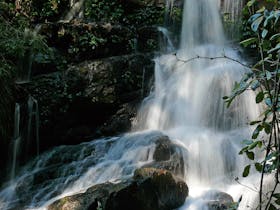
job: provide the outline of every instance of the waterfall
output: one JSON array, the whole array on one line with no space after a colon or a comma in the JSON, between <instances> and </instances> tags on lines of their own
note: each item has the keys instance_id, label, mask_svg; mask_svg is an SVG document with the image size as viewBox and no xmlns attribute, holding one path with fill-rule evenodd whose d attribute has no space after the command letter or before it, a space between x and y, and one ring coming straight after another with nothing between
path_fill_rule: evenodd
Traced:
<instances>
[{"instance_id":1,"label":"waterfall","mask_svg":"<svg viewBox=\"0 0 280 210\"><path fill-rule=\"evenodd\" d=\"M226 32L229 38L230 38L233 40L238 39L241 31L242 19L241 17L242 13L241 14L244 3L244 0L234 0L236 1L228 0L223 0L221 3L221 10L223 14L223 16Z\"/></svg>"},{"instance_id":2,"label":"waterfall","mask_svg":"<svg viewBox=\"0 0 280 210\"><path fill-rule=\"evenodd\" d=\"M74 146L61 146L43 154L27 165L15 179L12 185L8 186L0 192L0 209L7 209L19 205L23 205L28 209L44 208L54 201L65 196L85 191L90 186L108 181L117 181L125 177L131 176L134 170L152 161L156 138L161 135L167 135L189 153L184 158L186 170L185 180L189 187L190 194L181 210L200 210L208 209L203 199L207 199L207 190L220 190L228 193L233 196L236 202L243 195L240 210L245 210L248 206L253 207L257 193L251 191L235 182L235 178L241 176L244 166L249 163L246 158L237 154L242 147L242 140L250 137L253 128L248 127L248 122L259 117L261 108L255 104L255 95L253 91L248 91L233 102L229 110L225 106L222 97L230 94L235 82L240 80L243 74L249 70L242 65L226 58L225 56L243 62L238 53L226 45L226 41L219 12L219 0L185 0L180 49L174 54L163 55L155 59L155 84L154 91L143 102L138 114L134 131L123 136L97 140ZM238 179L250 187L254 187L260 176L252 171L252 175L247 179ZM43 177L45 173L54 175L51 179L46 178L39 183L35 179Z\"/></svg>"},{"instance_id":3,"label":"waterfall","mask_svg":"<svg viewBox=\"0 0 280 210\"><path fill-rule=\"evenodd\" d=\"M14 120L14 132L12 144L12 158L11 171L10 180L13 180L15 177L15 175L17 163L18 152L21 139L20 132L20 104L16 103L15 105Z\"/></svg>"},{"instance_id":4,"label":"waterfall","mask_svg":"<svg viewBox=\"0 0 280 210\"><path fill-rule=\"evenodd\" d=\"M252 130L247 123L260 117L261 108L255 104L255 95L253 91L248 91L241 96L227 109L222 99L224 95L229 95L234 86L235 81L239 81L244 73L250 71L242 65L226 58L229 57L244 63L235 50L226 45L227 41L225 37L219 12L219 0L185 0L180 50L174 55L164 55L155 59L155 89L153 93L143 104L138 115L138 129L149 130L159 130L181 143L188 151L188 159L184 160L188 167L186 181L190 188L190 195L182 209L200 210L206 209L204 193L211 188L229 192L237 201L242 194L244 201L239 209L247 209L247 204L252 208L254 198L258 195L236 183L234 179L241 176L244 166L250 162L238 154L242 147L242 140L250 138ZM249 181L243 180L249 186L255 186L258 180L258 175L253 173Z\"/></svg>"},{"instance_id":5,"label":"waterfall","mask_svg":"<svg viewBox=\"0 0 280 210\"><path fill-rule=\"evenodd\" d=\"M40 144L39 139L39 112L38 101L34 98L31 96L30 95L27 102L28 108L28 118L27 137L27 151L28 149L28 148L31 143L32 139L35 139L36 147L36 154L39 155L39 148Z\"/></svg>"}]
</instances>

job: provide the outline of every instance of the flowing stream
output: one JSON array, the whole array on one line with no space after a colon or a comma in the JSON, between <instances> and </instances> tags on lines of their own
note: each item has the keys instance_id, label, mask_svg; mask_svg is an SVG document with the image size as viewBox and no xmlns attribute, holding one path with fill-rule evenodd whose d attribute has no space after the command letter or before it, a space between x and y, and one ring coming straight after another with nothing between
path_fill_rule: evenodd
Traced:
<instances>
[{"instance_id":1,"label":"flowing stream","mask_svg":"<svg viewBox=\"0 0 280 210\"><path fill-rule=\"evenodd\" d=\"M116 181L132 175L134 170L151 161L155 147L155 141L159 135L167 135L177 144L189 153L184 159L186 167L186 182L191 190L185 204L181 209L196 210L202 210L207 209L204 200L208 190L219 190L229 193L236 201L243 195L239 210L254 208L254 201L259 194L248 188L258 188L259 175L253 171L247 179L238 178L240 182L248 186L244 187L236 182L235 178L241 176L244 166L249 163L246 158L237 154L242 147L242 141L250 137L252 130L248 125L249 121L257 119L261 110L255 103L255 95L253 91L248 91L240 97L227 109L222 99L224 95L229 95L234 86L235 81L239 81L244 73L249 70L238 63L224 57L229 57L243 62L236 51L227 46L219 13L219 0L185 0L184 13L180 48L176 54L166 54L155 59L155 87L151 95L144 100L133 129L135 132L128 133L122 136L98 140L74 146L61 146L39 156L25 167L12 183L0 192L0 209L9 209L20 204L28 209L40 209L62 197L84 191L90 186L108 181ZM46 177L45 174L52 174L52 177Z\"/></svg>"}]
</instances>

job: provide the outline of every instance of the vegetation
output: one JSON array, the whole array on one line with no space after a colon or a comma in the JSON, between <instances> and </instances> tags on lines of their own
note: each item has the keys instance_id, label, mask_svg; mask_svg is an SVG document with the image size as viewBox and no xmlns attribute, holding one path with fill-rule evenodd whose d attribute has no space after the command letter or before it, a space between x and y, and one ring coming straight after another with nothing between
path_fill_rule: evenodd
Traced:
<instances>
[{"instance_id":1,"label":"vegetation","mask_svg":"<svg viewBox=\"0 0 280 210\"><path fill-rule=\"evenodd\" d=\"M254 162L244 168L243 176L246 177L249 175L251 167L255 167L255 169L261 173L261 177L259 191L259 205L258 209L272 210L276 210L276 204L280 205L280 193L276 192L276 188L279 187L280 181L279 175L280 171L280 115L279 117L280 109L280 35L279 31L280 27L280 5L279 1L269 0L262 1L250 0L247 4L244 9L245 20L243 29L246 39L240 43L247 48L258 50L258 56L254 65L250 66L251 72L245 74L241 81L236 84L231 96L224 98L229 107L234 98L246 91L256 91L256 103L262 104L264 108L263 112L259 119L250 123L255 129L252 135L252 139L244 140L245 147L240 152L240 154L246 154L249 159ZM274 175L274 185L268 192L264 192L264 179L265 175ZM257 150L265 152L262 160L255 159Z\"/></svg>"}]
</instances>

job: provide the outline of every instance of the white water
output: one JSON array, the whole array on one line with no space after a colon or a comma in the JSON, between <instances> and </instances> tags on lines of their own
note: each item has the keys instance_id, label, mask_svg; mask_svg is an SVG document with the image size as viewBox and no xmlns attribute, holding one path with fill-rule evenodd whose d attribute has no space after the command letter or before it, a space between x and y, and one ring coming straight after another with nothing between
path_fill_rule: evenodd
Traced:
<instances>
[{"instance_id":1,"label":"white water","mask_svg":"<svg viewBox=\"0 0 280 210\"><path fill-rule=\"evenodd\" d=\"M38 102L34 97L30 96L29 97L27 102L28 108L28 119L27 136L27 140L26 144L28 145L32 143L32 139L34 139L36 144L36 155L39 155L39 149L40 145L39 138L39 107Z\"/></svg>"},{"instance_id":2,"label":"white water","mask_svg":"<svg viewBox=\"0 0 280 210\"><path fill-rule=\"evenodd\" d=\"M227 192L233 196L236 202L242 194L243 198L239 208L240 210L253 208L258 194L234 181L235 177L240 177L245 166L249 161L244 157L237 155L242 147L242 140L250 138L252 130L248 125L250 121L258 119L260 115L260 109L255 103L255 95L253 91L248 91L236 100L228 110L225 106L222 97L231 93L235 81L239 81L244 73L248 70L238 63L225 58L215 58L224 56L243 61L234 50L227 46L219 13L219 0L185 0L184 15L181 40L181 46L176 55L165 55L156 59L155 78L155 92L145 101L138 117L138 126L142 129L160 130L177 141L188 150L188 159L184 161L188 167L187 170L186 181L190 189L190 195L182 209L195 210L207 209L204 194L206 190L215 189ZM257 190L260 177L252 171L252 177L240 181L246 185Z\"/></svg>"},{"instance_id":3,"label":"white water","mask_svg":"<svg viewBox=\"0 0 280 210\"><path fill-rule=\"evenodd\" d=\"M176 55L164 55L155 59L156 64L155 73L155 90L143 103L138 115L135 129L139 132L109 139L101 139L91 142L69 147L62 146L42 155L28 165L14 181L14 183L0 192L0 209L7 209L18 202L23 201L26 208L43 208L55 200L65 196L84 191L92 185L108 181L115 181L132 175L134 169L152 161L155 139L161 134L152 130L157 130L167 135L179 145L187 150L189 154L185 157L186 173L186 181L190 190L190 195L182 209L195 210L201 210L206 208L203 193L208 190L213 189L224 191L232 195L236 202L242 194L243 198L239 209L249 209L253 206L258 194L234 181L235 177L240 177L243 169L248 160L238 154L243 139L250 138L251 130L247 124L251 120L259 118L260 110L254 102L255 97L254 93L249 91L234 102L230 108L226 110L222 97L229 94L233 87L234 82L239 80L246 70L242 65L226 59L206 59L213 57L227 56L238 60L242 60L236 52L227 46L219 14L219 0L186 0L185 5L182 31L181 46ZM252 171L252 175L246 179L240 179L241 182L252 188L256 188L260 177ZM48 174L53 174L52 178L43 176L45 169ZM56 173L51 170L56 165L60 166ZM206 58L191 59L198 56ZM187 62L181 60L193 59ZM42 183L36 183L39 178Z\"/></svg>"},{"instance_id":4,"label":"white water","mask_svg":"<svg viewBox=\"0 0 280 210\"><path fill-rule=\"evenodd\" d=\"M242 0L234 0L236 1L228 0L224 0L223 3L222 7L223 13L225 13L232 22L236 22L240 21L242 8L244 4L244 1Z\"/></svg>"},{"instance_id":5,"label":"white water","mask_svg":"<svg viewBox=\"0 0 280 210\"><path fill-rule=\"evenodd\" d=\"M16 103L15 105L14 120L14 133L12 143L12 160L11 171L10 180L13 180L15 177L16 168L17 164L17 159L19 147L21 139L20 132L20 104Z\"/></svg>"}]
</instances>

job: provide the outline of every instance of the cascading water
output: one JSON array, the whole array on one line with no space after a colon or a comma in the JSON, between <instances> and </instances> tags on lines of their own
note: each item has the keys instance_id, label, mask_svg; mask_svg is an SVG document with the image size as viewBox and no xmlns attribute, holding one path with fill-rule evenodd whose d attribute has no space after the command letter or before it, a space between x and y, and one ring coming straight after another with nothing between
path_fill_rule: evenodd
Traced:
<instances>
[{"instance_id":1,"label":"cascading water","mask_svg":"<svg viewBox=\"0 0 280 210\"><path fill-rule=\"evenodd\" d=\"M204 201L205 197L203 193L209 189L218 189L222 191L227 191L237 200L246 189L234 184L234 178L241 175L247 159L237 155L242 147L241 141L250 137L251 130L247 124L250 120L258 119L261 109L255 104L253 91L244 94L227 109L222 101L222 97L229 94L233 88L235 81L239 81L244 73L249 70L225 57L229 57L241 61L241 59L236 52L227 46L219 14L219 0L186 0L184 8L184 15L181 42L181 47L176 55L165 55L156 59L156 70L155 92L144 104L138 118L140 128L144 129L161 130L173 139L177 139L189 152L186 162L187 167L187 182L190 188L191 199L188 199L183 209L202 209L207 208ZM241 204L240 209L245 209L248 204L253 205L253 201L249 201L252 193L248 192L243 198L246 204Z\"/></svg>"},{"instance_id":2,"label":"cascading water","mask_svg":"<svg viewBox=\"0 0 280 210\"><path fill-rule=\"evenodd\" d=\"M244 0L234 0L236 1L228 0L221 0L221 11L223 14L223 18L225 26L227 36L231 39L234 40L238 40L240 34L241 28L240 30L242 23L241 12L244 5Z\"/></svg>"},{"instance_id":3,"label":"cascading water","mask_svg":"<svg viewBox=\"0 0 280 210\"><path fill-rule=\"evenodd\" d=\"M35 139L36 147L36 154L39 155L39 148L40 144L39 139L39 112L38 101L34 98L31 96L29 96L27 104L28 106L28 122L27 133L27 137L26 144L28 149L29 145L30 143L31 145L31 140L34 139Z\"/></svg>"},{"instance_id":4,"label":"cascading water","mask_svg":"<svg viewBox=\"0 0 280 210\"><path fill-rule=\"evenodd\" d=\"M0 192L0 209L8 209L20 205L27 209L36 208L43 208L55 200L65 196L84 191L90 186L107 181L115 181L132 175L133 171L137 168L152 161L152 157L155 147L155 139L163 133L167 135L188 152L184 159L186 167L186 180L190 190L190 195L181 209L196 210L208 209L204 201L209 199L207 191L211 189L219 190L230 193L236 201L243 194L240 210L253 206L256 193L234 182L234 178L241 175L247 160L238 154L242 140L250 137L251 130L247 124L251 120L259 118L260 109L255 103L255 94L248 91L231 105L230 109L226 109L221 97L230 94L235 82L239 80L244 72L249 70L240 65L224 57L225 56L241 60L237 53L225 45L225 39L219 14L219 0L185 0L184 15L180 48L176 54L162 56L155 59L155 90L149 97L144 100L142 107L139 111L135 127L136 132L108 139L101 139L75 146L61 146L38 157L24 168L19 176L8 186ZM256 175L252 175L246 185L253 188ZM52 174L52 177L44 177L44 174Z\"/></svg>"},{"instance_id":5,"label":"cascading water","mask_svg":"<svg viewBox=\"0 0 280 210\"><path fill-rule=\"evenodd\" d=\"M20 131L20 106L17 102L15 105L14 120L14 134L12 144L12 156L11 173L10 180L12 180L15 178L15 174L17 163L17 158L18 154L19 146L21 140Z\"/></svg>"}]
</instances>

